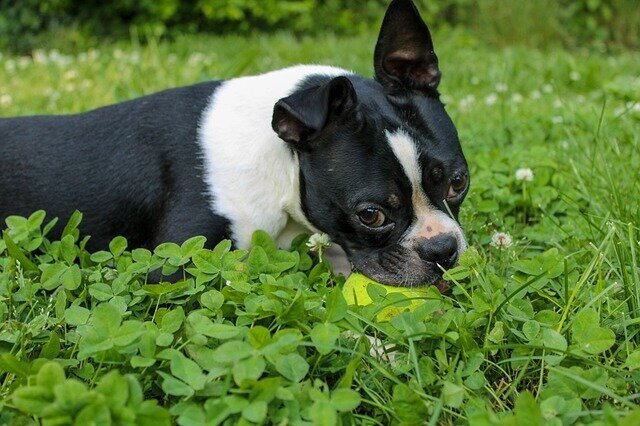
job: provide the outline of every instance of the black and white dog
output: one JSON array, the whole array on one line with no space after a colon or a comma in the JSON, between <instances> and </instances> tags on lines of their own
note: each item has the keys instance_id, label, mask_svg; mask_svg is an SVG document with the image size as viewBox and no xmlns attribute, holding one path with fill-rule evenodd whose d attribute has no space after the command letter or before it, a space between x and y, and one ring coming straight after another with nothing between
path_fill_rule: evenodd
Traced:
<instances>
[{"instance_id":1,"label":"black and white dog","mask_svg":"<svg viewBox=\"0 0 640 426\"><path fill-rule=\"evenodd\" d=\"M437 94L440 72L429 31L411 0L394 0L387 10L374 53L375 79L369 79L335 67L301 65L260 75L177 88L81 114L65 116L41 116L0 119L0 221L9 215L26 215L40 208L64 221L76 208L84 213L83 231L91 235L89 249L104 248L114 236L124 235L132 246L151 248L165 241L181 242L194 235L205 235L212 246L224 238L231 238L236 247L247 247L255 229L264 229L284 245L296 232L326 232L344 251L354 268L382 283L409 286L436 283L443 270L454 265L467 244L456 218L468 188L468 171L455 128Z\"/></svg>"}]
</instances>

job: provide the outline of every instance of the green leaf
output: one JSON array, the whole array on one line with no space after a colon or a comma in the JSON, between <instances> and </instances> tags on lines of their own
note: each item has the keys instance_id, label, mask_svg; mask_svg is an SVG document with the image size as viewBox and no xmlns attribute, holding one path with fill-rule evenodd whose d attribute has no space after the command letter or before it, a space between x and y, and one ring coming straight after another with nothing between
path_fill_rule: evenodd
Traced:
<instances>
[{"instance_id":1,"label":"green leaf","mask_svg":"<svg viewBox=\"0 0 640 426\"><path fill-rule=\"evenodd\" d=\"M340 329L335 325L331 323L318 323L312 330L310 334L311 339L319 353L325 355L331 352L340 333Z\"/></svg>"},{"instance_id":2,"label":"green leaf","mask_svg":"<svg viewBox=\"0 0 640 426\"><path fill-rule=\"evenodd\" d=\"M261 377L266 367L266 364L263 358L258 356L253 356L238 362L232 367L232 372L234 380L238 386L241 386L245 380L256 381Z\"/></svg>"},{"instance_id":3,"label":"green leaf","mask_svg":"<svg viewBox=\"0 0 640 426\"><path fill-rule=\"evenodd\" d=\"M223 258L226 254L230 252L232 245L232 244L231 240L226 239L219 242L216 246L212 251L213 255L216 259L223 259Z\"/></svg>"},{"instance_id":4,"label":"green leaf","mask_svg":"<svg viewBox=\"0 0 640 426\"><path fill-rule=\"evenodd\" d=\"M309 365L304 358L296 353L291 353L277 358L275 365L277 371L287 379L293 382L299 382L305 377L309 369Z\"/></svg>"},{"instance_id":5,"label":"green leaf","mask_svg":"<svg viewBox=\"0 0 640 426\"><path fill-rule=\"evenodd\" d=\"M487 337L487 339L491 342L495 344L500 344L504 338L505 333L504 330L504 325L502 321L496 321L493 328L492 329L489 333Z\"/></svg>"},{"instance_id":6,"label":"green leaf","mask_svg":"<svg viewBox=\"0 0 640 426\"><path fill-rule=\"evenodd\" d=\"M4 230L3 233L3 240L6 246L8 252L10 256L19 261L23 268L28 271L38 271L37 265L27 258L20 248L16 245L10 237L8 231Z\"/></svg>"},{"instance_id":7,"label":"green leaf","mask_svg":"<svg viewBox=\"0 0 640 426\"><path fill-rule=\"evenodd\" d=\"M254 349L260 349L271 343L271 335L268 329L262 326L255 326L248 330L247 337L248 341Z\"/></svg>"},{"instance_id":8,"label":"green leaf","mask_svg":"<svg viewBox=\"0 0 640 426\"><path fill-rule=\"evenodd\" d=\"M27 220L27 226L29 230L30 231L34 231L39 230L46 216L46 214L44 210L39 210L31 214Z\"/></svg>"},{"instance_id":9,"label":"green leaf","mask_svg":"<svg viewBox=\"0 0 640 426\"><path fill-rule=\"evenodd\" d=\"M90 255L90 260L95 263L104 263L113 259L113 257L112 253L105 251L98 251Z\"/></svg>"},{"instance_id":10,"label":"green leaf","mask_svg":"<svg viewBox=\"0 0 640 426\"><path fill-rule=\"evenodd\" d=\"M538 335L540 331L540 325L537 321L533 320L528 320L523 324L523 328L522 329L525 336L529 341L533 341Z\"/></svg>"},{"instance_id":11,"label":"green leaf","mask_svg":"<svg viewBox=\"0 0 640 426\"><path fill-rule=\"evenodd\" d=\"M186 289L189 285L190 280L189 279L171 283L164 283L149 285L145 285L141 287L150 295L153 296L158 297L174 292L178 292Z\"/></svg>"},{"instance_id":12,"label":"green leaf","mask_svg":"<svg viewBox=\"0 0 640 426\"><path fill-rule=\"evenodd\" d=\"M198 312L192 312L189 316L187 320L190 326L197 332L206 336L224 340L239 336L242 332L241 328L232 325L219 323L214 323L208 318Z\"/></svg>"},{"instance_id":13,"label":"green leaf","mask_svg":"<svg viewBox=\"0 0 640 426\"><path fill-rule=\"evenodd\" d=\"M72 305L65 310L64 317L68 324L76 326L86 324L92 312L83 307L76 305Z\"/></svg>"},{"instance_id":14,"label":"green leaf","mask_svg":"<svg viewBox=\"0 0 640 426\"><path fill-rule=\"evenodd\" d=\"M221 308L224 303L224 296L219 291L215 290L210 290L200 295L200 301L201 305L214 312L217 312Z\"/></svg>"},{"instance_id":15,"label":"green leaf","mask_svg":"<svg viewBox=\"0 0 640 426\"><path fill-rule=\"evenodd\" d=\"M90 295L97 300L102 302L106 302L112 299L114 295L112 287L104 283L97 283L95 284L91 284L88 288Z\"/></svg>"},{"instance_id":16,"label":"green leaf","mask_svg":"<svg viewBox=\"0 0 640 426\"><path fill-rule=\"evenodd\" d=\"M214 359L221 364L228 364L242 360L251 356L254 350L249 344L243 341L229 341L218 346L214 351Z\"/></svg>"},{"instance_id":17,"label":"green leaf","mask_svg":"<svg viewBox=\"0 0 640 426\"><path fill-rule=\"evenodd\" d=\"M155 254L162 258L173 258L171 257L180 258L181 256L181 250L180 246L172 242L169 242L158 245L154 251Z\"/></svg>"},{"instance_id":18,"label":"green leaf","mask_svg":"<svg viewBox=\"0 0 640 426\"><path fill-rule=\"evenodd\" d=\"M58 363L54 362L47 362L42 366L38 372L36 380L37 384L47 389L52 392L55 386L65 381L65 374L63 369Z\"/></svg>"},{"instance_id":19,"label":"green leaf","mask_svg":"<svg viewBox=\"0 0 640 426\"><path fill-rule=\"evenodd\" d=\"M348 310L348 306L341 289L336 287L328 295L326 301L326 308L325 321L330 322L337 322L343 319L346 315Z\"/></svg>"},{"instance_id":20,"label":"green leaf","mask_svg":"<svg viewBox=\"0 0 640 426\"><path fill-rule=\"evenodd\" d=\"M189 386L183 382L177 379L172 376L161 371L158 371L158 373L163 379L161 386L162 389L166 394L176 396L184 396L189 397L194 394L194 390Z\"/></svg>"},{"instance_id":21,"label":"green leaf","mask_svg":"<svg viewBox=\"0 0 640 426\"><path fill-rule=\"evenodd\" d=\"M163 347L168 346L172 343L174 338L173 334L165 332L161 332L156 336L155 343L159 346Z\"/></svg>"},{"instance_id":22,"label":"green leaf","mask_svg":"<svg viewBox=\"0 0 640 426\"><path fill-rule=\"evenodd\" d=\"M18 409L29 414L38 416L42 414L43 410L53 402L54 398L52 391L44 386L24 386L17 389L11 396L13 405Z\"/></svg>"},{"instance_id":23,"label":"green leaf","mask_svg":"<svg viewBox=\"0 0 640 426\"><path fill-rule=\"evenodd\" d=\"M331 394L330 402L333 408L340 412L350 412L354 410L359 406L361 402L361 398L359 393L353 390L344 388L335 389Z\"/></svg>"},{"instance_id":24,"label":"green leaf","mask_svg":"<svg viewBox=\"0 0 640 426\"><path fill-rule=\"evenodd\" d=\"M544 328L541 332L539 336L539 342L542 346L556 350L562 352L567 349L567 342L565 338L561 334L556 331L552 329Z\"/></svg>"},{"instance_id":25,"label":"green leaf","mask_svg":"<svg viewBox=\"0 0 640 426\"><path fill-rule=\"evenodd\" d=\"M309 410L309 414L314 426L334 426L338 424L338 417L336 411L330 402L325 400L319 400L314 402L311 406Z\"/></svg>"},{"instance_id":26,"label":"green leaf","mask_svg":"<svg viewBox=\"0 0 640 426\"><path fill-rule=\"evenodd\" d=\"M250 273L255 276L261 273L267 272L270 261L265 251L262 247L258 246L254 246L250 252L249 256L247 260L247 264L249 268Z\"/></svg>"},{"instance_id":27,"label":"green leaf","mask_svg":"<svg viewBox=\"0 0 640 426\"><path fill-rule=\"evenodd\" d=\"M42 285L44 289L48 290L52 290L56 288L60 285L62 276L67 270L67 266L61 263L57 263L55 264L45 264L41 265L42 272L41 279Z\"/></svg>"},{"instance_id":28,"label":"green leaf","mask_svg":"<svg viewBox=\"0 0 640 426\"><path fill-rule=\"evenodd\" d=\"M110 406L116 409L124 406L127 402L129 398L129 385L127 381L118 371L114 370L104 375L100 380L95 389L98 392L104 395Z\"/></svg>"},{"instance_id":29,"label":"green leaf","mask_svg":"<svg viewBox=\"0 0 640 426\"><path fill-rule=\"evenodd\" d=\"M82 279L82 275L79 266L76 264L70 266L65 270L60 278L62 285L68 290L74 290L81 286Z\"/></svg>"},{"instance_id":30,"label":"green leaf","mask_svg":"<svg viewBox=\"0 0 640 426\"><path fill-rule=\"evenodd\" d=\"M193 255L193 262L196 267L202 272L212 276L217 276L222 268L222 262L221 257L217 256L213 251L202 249L204 250L200 250Z\"/></svg>"},{"instance_id":31,"label":"green leaf","mask_svg":"<svg viewBox=\"0 0 640 426\"><path fill-rule=\"evenodd\" d=\"M544 426L546 423L542 415L540 408L537 404L533 396L529 391L522 392L516 401L514 412L515 413L516 423L519 426Z\"/></svg>"},{"instance_id":32,"label":"green leaf","mask_svg":"<svg viewBox=\"0 0 640 426\"><path fill-rule=\"evenodd\" d=\"M118 330L113 337L113 341L116 346L127 346L134 342L139 337L145 332L144 326L142 322L135 320L131 320L129 321L124 321Z\"/></svg>"},{"instance_id":33,"label":"green leaf","mask_svg":"<svg viewBox=\"0 0 640 426\"><path fill-rule=\"evenodd\" d=\"M626 367L630 370L636 370L640 369L640 350L636 350L628 355L624 365Z\"/></svg>"},{"instance_id":34,"label":"green leaf","mask_svg":"<svg viewBox=\"0 0 640 426\"><path fill-rule=\"evenodd\" d=\"M178 306L178 307L164 314L161 321L160 329L165 332L173 334L179 330L184 320L185 316L184 311L182 307Z\"/></svg>"},{"instance_id":35,"label":"green leaf","mask_svg":"<svg viewBox=\"0 0 640 426\"><path fill-rule=\"evenodd\" d=\"M84 406L76 415L74 425L108 426L112 425L112 420L111 413L106 405L98 403L94 403Z\"/></svg>"},{"instance_id":36,"label":"green leaf","mask_svg":"<svg viewBox=\"0 0 640 426\"><path fill-rule=\"evenodd\" d=\"M448 381L443 384L442 392L443 398L445 405L455 408L459 408L462 404L464 400L464 390L462 387Z\"/></svg>"},{"instance_id":37,"label":"green leaf","mask_svg":"<svg viewBox=\"0 0 640 426\"><path fill-rule=\"evenodd\" d=\"M112 335L118 330L121 322L122 314L117 307L109 303L102 303L93 310L90 322L95 328L103 328Z\"/></svg>"},{"instance_id":38,"label":"green leaf","mask_svg":"<svg viewBox=\"0 0 640 426\"><path fill-rule=\"evenodd\" d=\"M590 354L598 354L603 352L610 348L615 342L615 335L613 331L599 326L599 318L598 314L594 309L586 308L579 312L574 318L571 327L574 342L584 351Z\"/></svg>"},{"instance_id":39,"label":"green leaf","mask_svg":"<svg viewBox=\"0 0 640 426\"><path fill-rule=\"evenodd\" d=\"M62 238L68 235L73 236L75 240L77 240L79 233L77 229L82 220L83 216L82 213L77 210L75 210L69 219L66 225L63 230L62 234Z\"/></svg>"},{"instance_id":40,"label":"green leaf","mask_svg":"<svg viewBox=\"0 0 640 426\"><path fill-rule=\"evenodd\" d=\"M169 426L172 424L170 412L164 408L157 405L156 401L146 400L138 408L135 424L142 426Z\"/></svg>"},{"instance_id":41,"label":"green leaf","mask_svg":"<svg viewBox=\"0 0 640 426\"><path fill-rule=\"evenodd\" d=\"M195 390L200 390L204 388L206 378L201 369L196 363L179 352L178 352L171 358L170 365L171 373L176 377L188 385Z\"/></svg>"},{"instance_id":42,"label":"green leaf","mask_svg":"<svg viewBox=\"0 0 640 426\"><path fill-rule=\"evenodd\" d=\"M135 355L131 357L130 363L132 367L137 368L144 368L152 366L157 361L153 358L148 358Z\"/></svg>"},{"instance_id":43,"label":"green leaf","mask_svg":"<svg viewBox=\"0 0 640 426\"><path fill-rule=\"evenodd\" d=\"M127 239L121 236L116 236L109 244L109 249L113 257L117 258L121 256L126 249L128 244Z\"/></svg>"},{"instance_id":44,"label":"green leaf","mask_svg":"<svg viewBox=\"0 0 640 426\"><path fill-rule=\"evenodd\" d=\"M52 359L58 356L60 352L61 347L60 346L60 339L56 331L51 331L49 339L40 352L40 358Z\"/></svg>"},{"instance_id":45,"label":"green leaf","mask_svg":"<svg viewBox=\"0 0 640 426\"><path fill-rule=\"evenodd\" d=\"M180 248L180 252L182 257L191 258L195 253L203 248L207 239L203 236L195 236L190 238L183 242Z\"/></svg>"},{"instance_id":46,"label":"green leaf","mask_svg":"<svg viewBox=\"0 0 640 426\"><path fill-rule=\"evenodd\" d=\"M267 402L265 401L258 400L253 402L247 406L242 410L242 417L251 422L256 423L260 423L266 419L267 411Z\"/></svg>"},{"instance_id":47,"label":"green leaf","mask_svg":"<svg viewBox=\"0 0 640 426\"><path fill-rule=\"evenodd\" d=\"M260 247L265 254L269 254L273 252L277 251L277 247L274 241L268 233L262 230L258 230L253 233L252 237L251 246L254 247Z\"/></svg>"}]
</instances>

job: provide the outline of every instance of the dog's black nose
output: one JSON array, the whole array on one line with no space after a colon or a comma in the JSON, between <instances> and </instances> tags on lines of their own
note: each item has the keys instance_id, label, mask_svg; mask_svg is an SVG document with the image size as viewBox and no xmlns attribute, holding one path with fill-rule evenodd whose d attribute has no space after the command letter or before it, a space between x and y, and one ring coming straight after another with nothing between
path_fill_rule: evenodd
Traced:
<instances>
[{"instance_id":1,"label":"dog's black nose","mask_svg":"<svg viewBox=\"0 0 640 426\"><path fill-rule=\"evenodd\" d=\"M422 259L427 262L431 262L440 265L443 269L448 269L454 266L458 258L458 246L457 239L452 234L442 234L426 240L419 245L418 252Z\"/></svg>"}]
</instances>

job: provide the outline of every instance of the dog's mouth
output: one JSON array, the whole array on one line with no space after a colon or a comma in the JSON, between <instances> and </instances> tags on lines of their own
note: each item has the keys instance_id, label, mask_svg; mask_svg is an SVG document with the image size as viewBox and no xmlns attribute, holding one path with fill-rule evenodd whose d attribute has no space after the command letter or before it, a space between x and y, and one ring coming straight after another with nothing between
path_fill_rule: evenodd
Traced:
<instances>
[{"instance_id":1,"label":"dog's mouth","mask_svg":"<svg viewBox=\"0 0 640 426\"><path fill-rule=\"evenodd\" d=\"M375 281L385 285L410 288L417 287L435 286L442 294L449 290L449 283L443 279L443 269L437 263L425 261L416 251L396 244L394 248L388 248L383 251L358 251L350 253L349 259L352 270L363 274Z\"/></svg>"}]
</instances>

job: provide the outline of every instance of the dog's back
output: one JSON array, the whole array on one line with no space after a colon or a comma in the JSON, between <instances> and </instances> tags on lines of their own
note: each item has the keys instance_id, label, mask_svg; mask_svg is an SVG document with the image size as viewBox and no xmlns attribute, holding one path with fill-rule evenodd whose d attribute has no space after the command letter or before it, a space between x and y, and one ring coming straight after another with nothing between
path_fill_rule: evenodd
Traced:
<instances>
[{"instance_id":1,"label":"dog's back","mask_svg":"<svg viewBox=\"0 0 640 426\"><path fill-rule=\"evenodd\" d=\"M199 210L210 211L202 196L206 189L199 175L202 167L197 135L200 118L218 83L210 82L169 90L126 102L101 108L81 114L64 116L40 116L0 119L0 183L0 221L9 215L27 215L38 209L45 209L49 217L60 217L62 225L75 208L81 208L84 215L83 228L91 231L91 247L105 247L111 237L119 234L127 236L133 246L151 246L161 241L154 241L158 229L168 225L162 223L176 198L188 197L194 200L188 205L194 210L180 213L198 219Z\"/></svg>"}]
</instances>

